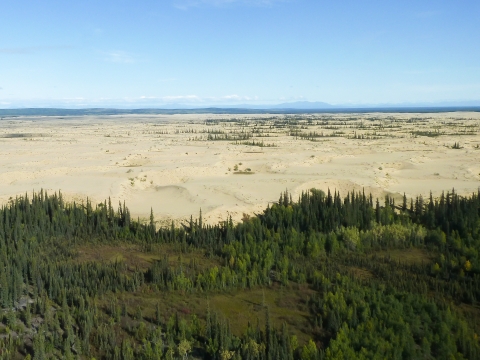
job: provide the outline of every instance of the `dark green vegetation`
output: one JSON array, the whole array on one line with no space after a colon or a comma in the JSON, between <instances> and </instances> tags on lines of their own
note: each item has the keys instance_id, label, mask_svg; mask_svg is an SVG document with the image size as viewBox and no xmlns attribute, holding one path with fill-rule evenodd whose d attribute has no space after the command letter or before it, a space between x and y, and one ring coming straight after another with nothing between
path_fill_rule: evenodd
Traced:
<instances>
[{"instance_id":1,"label":"dark green vegetation","mask_svg":"<svg viewBox=\"0 0 480 360\"><path fill-rule=\"evenodd\" d=\"M443 121L436 121L431 117L420 118L383 116L364 116L344 114L341 116L329 114L289 114L284 116L274 115L267 117L245 117L241 118L231 117L208 119L204 122L205 127L200 129L184 125L180 128L175 130L175 134L191 134L188 141L228 141L232 144L263 147L285 147L285 135L291 140L300 141L321 142L330 141L335 138L357 140L361 143L370 143L378 140L423 138L444 138L450 141L461 136L475 136L480 128L479 122L469 118L458 118L453 121L449 118ZM155 131L154 134L168 134L168 132ZM469 144L469 139L465 142Z\"/></svg>"},{"instance_id":2,"label":"dark green vegetation","mask_svg":"<svg viewBox=\"0 0 480 360\"><path fill-rule=\"evenodd\" d=\"M279 201L255 217L245 216L242 223L235 225L230 221L213 226L203 225L201 217L182 226L156 229L153 216L147 225L132 220L124 204L115 210L110 203L65 204L60 193L50 196L43 192L14 199L0 210L0 300L2 308L0 330L0 359L69 359L173 359L178 358L237 359L432 359L480 359L478 334L480 321L480 192L469 197L448 193L437 199L404 201L399 205L387 197L382 205L363 193L350 194L342 199L339 195L312 190L294 202L286 192Z\"/></svg>"}]
</instances>

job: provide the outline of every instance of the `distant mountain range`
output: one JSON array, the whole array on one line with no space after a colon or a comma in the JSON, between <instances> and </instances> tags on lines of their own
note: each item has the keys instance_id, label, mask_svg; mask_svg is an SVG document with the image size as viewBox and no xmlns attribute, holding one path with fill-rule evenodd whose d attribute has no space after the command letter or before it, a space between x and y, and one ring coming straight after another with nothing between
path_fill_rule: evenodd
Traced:
<instances>
[{"instance_id":1,"label":"distant mountain range","mask_svg":"<svg viewBox=\"0 0 480 360\"><path fill-rule=\"evenodd\" d=\"M326 110L330 109L334 110L345 109L387 109L416 108L431 108L454 107L480 107L480 100L478 101L466 101L432 102L410 103L401 103L395 104L389 103L367 104L331 104L324 102L317 102L305 101L289 102L277 104L255 104L203 105L174 103L157 106L152 106L151 108L172 110L189 109L246 109L269 110L317 110Z\"/></svg>"},{"instance_id":2,"label":"distant mountain range","mask_svg":"<svg viewBox=\"0 0 480 360\"><path fill-rule=\"evenodd\" d=\"M421 103L381 104L342 104L334 105L323 102L298 101L271 105L236 104L230 105L213 105L207 106L188 104L166 104L158 106L145 106L137 109L118 107L114 106L106 108L69 108L41 107L0 109L0 116L67 116L100 115L144 114L216 113L221 114L235 113L240 114L263 113L296 113L333 112L337 113L346 112L350 113L355 112L434 112L457 111L480 111L480 101Z\"/></svg>"}]
</instances>

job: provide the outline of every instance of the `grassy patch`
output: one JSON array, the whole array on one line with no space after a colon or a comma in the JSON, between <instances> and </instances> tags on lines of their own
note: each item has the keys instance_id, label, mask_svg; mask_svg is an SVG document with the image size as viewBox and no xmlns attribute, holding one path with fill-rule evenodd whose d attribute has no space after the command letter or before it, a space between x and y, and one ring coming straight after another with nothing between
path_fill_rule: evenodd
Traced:
<instances>
[{"instance_id":1,"label":"grassy patch","mask_svg":"<svg viewBox=\"0 0 480 360\"><path fill-rule=\"evenodd\" d=\"M87 262L91 261L102 262L106 262L125 261L129 267L137 267L141 269L147 269L154 260L159 260L160 258L155 255L140 252L137 246L133 245L123 244L118 246L106 245L95 245L78 247L76 250L78 255L75 261L82 262Z\"/></svg>"},{"instance_id":2,"label":"grassy patch","mask_svg":"<svg viewBox=\"0 0 480 360\"><path fill-rule=\"evenodd\" d=\"M362 280L366 280L370 279L374 277L374 274L367 270L359 267L352 266L350 267L346 267L353 273L354 277Z\"/></svg>"},{"instance_id":3,"label":"grassy patch","mask_svg":"<svg viewBox=\"0 0 480 360\"><path fill-rule=\"evenodd\" d=\"M194 259L198 269L202 270L211 267L220 265L220 260L213 258L206 258L203 250L197 249L192 250L188 249L187 252L181 252L178 245L170 244L164 244L157 246L152 252L142 252L139 246L131 244L121 244L117 246L107 245L95 245L76 247L77 256L76 261L81 262L95 261L102 262L107 262L124 261L129 268L137 268L144 271L148 269L154 261L160 260L167 256L170 266L177 268L181 265L189 265Z\"/></svg>"},{"instance_id":4,"label":"grassy patch","mask_svg":"<svg viewBox=\"0 0 480 360\"><path fill-rule=\"evenodd\" d=\"M478 305L473 306L468 304L463 303L456 306L455 307L462 312L465 316L465 317L469 322L476 332L480 332L480 306Z\"/></svg>"},{"instance_id":5,"label":"grassy patch","mask_svg":"<svg viewBox=\"0 0 480 360\"><path fill-rule=\"evenodd\" d=\"M381 257L385 257L389 258L409 264L413 264L428 263L432 261L432 256L425 249L415 248L410 248L408 249L395 249L383 251L376 252L375 255Z\"/></svg>"},{"instance_id":6,"label":"grassy patch","mask_svg":"<svg viewBox=\"0 0 480 360\"><path fill-rule=\"evenodd\" d=\"M218 314L222 318L228 319L233 333L238 336L242 335L249 323L253 326L259 325L262 330L265 324L266 309L264 305L269 307L270 318L273 325L279 329L285 321L288 326L290 332L296 335L301 343L306 343L311 336L311 331L308 320L309 315L305 299L313 295L314 291L305 286L294 284L286 288L276 284L270 287L245 290L228 291L223 293L213 293L197 292L185 293L181 291L167 291L153 292L144 287L133 293L112 294L104 296L99 302L100 307L107 308L110 299L114 296L118 299L119 304L126 304L128 313L132 317L138 308L141 307L143 318L147 321L154 322L156 304L160 303L162 322L166 323L171 315L177 313L188 320L191 314L197 314L203 326L205 325L207 309Z\"/></svg>"},{"instance_id":7,"label":"grassy patch","mask_svg":"<svg viewBox=\"0 0 480 360\"><path fill-rule=\"evenodd\" d=\"M299 287L295 289L295 284L291 287L281 287L277 284L267 288L258 288L250 290L241 291L231 294L219 294L211 297L210 302L211 307L218 310L221 314L230 320L232 331L236 334L241 334L249 323L255 325L258 321L261 328L265 327L265 317L266 311L264 305L268 306L272 323L278 328L282 327L283 321L287 323L291 331L304 341L308 341L308 320L309 314L305 302L307 295L312 295L314 292L306 287Z\"/></svg>"}]
</instances>

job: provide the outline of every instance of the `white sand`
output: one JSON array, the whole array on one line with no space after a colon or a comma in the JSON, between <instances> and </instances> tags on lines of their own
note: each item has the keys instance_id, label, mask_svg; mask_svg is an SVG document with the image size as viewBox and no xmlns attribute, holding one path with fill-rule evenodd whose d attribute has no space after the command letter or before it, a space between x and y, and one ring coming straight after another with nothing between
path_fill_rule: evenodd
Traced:
<instances>
[{"instance_id":1,"label":"white sand","mask_svg":"<svg viewBox=\"0 0 480 360\"><path fill-rule=\"evenodd\" d=\"M330 119L330 124L345 121L335 129L300 121L298 131L331 134L336 131L345 132L339 137L325 137L311 141L287 135L289 128L274 128L272 118L285 119L284 115L160 115L156 116L32 117L3 118L0 122L0 202L5 203L11 197L43 188L51 192L61 190L67 200L85 201L88 196L95 204L110 196L114 204L124 200L134 216L148 217L151 207L159 224L198 216L201 207L205 221L213 223L231 216L238 221L244 213L259 212L287 189L296 198L301 191L313 188L338 190L343 194L350 189L371 191L375 196L382 197L387 193L402 196L404 191L408 196L427 195L431 189L436 197L444 190L455 189L458 193L469 194L478 190L480 182L480 113L442 113L438 114L369 114L307 115L306 118ZM270 135L248 139L277 145L273 147L237 145L232 141L206 141L205 130L240 131L242 127L232 122L221 122L217 125L205 125L205 119L247 118L248 127L242 129L251 132L255 123ZM412 136L412 131L436 131L446 134L436 137ZM376 132L380 139L351 139L353 134L370 136ZM234 174L233 167L240 163L239 170L251 169L252 175ZM454 142L459 142L462 149L451 149ZM408 123L413 118L425 120ZM462 130L475 133L464 135ZM363 122L364 128L357 127Z\"/></svg>"}]
</instances>

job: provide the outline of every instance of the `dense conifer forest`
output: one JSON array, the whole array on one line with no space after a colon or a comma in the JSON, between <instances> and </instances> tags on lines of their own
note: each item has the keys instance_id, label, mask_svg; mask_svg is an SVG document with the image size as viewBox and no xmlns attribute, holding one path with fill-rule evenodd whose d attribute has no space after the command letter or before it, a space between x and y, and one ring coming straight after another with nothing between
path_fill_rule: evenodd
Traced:
<instances>
[{"instance_id":1,"label":"dense conifer forest","mask_svg":"<svg viewBox=\"0 0 480 360\"><path fill-rule=\"evenodd\" d=\"M389 197L380 201L365 193L350 193L346 197L313 189L294 200L287 192L261 213L235 224L230 220L214 226L202 224L202 215L181 225L157 229L153 216L146 223L133 219L125 203L114 207L109 200L99 204L65 203L60 192L50 196L43 191L14 198L0 210L0 359L253 359L479 359L480 295L480 191L466 198L450 191L435 199L418 198L397 203Z\"/></svg>"}]
</instances>

